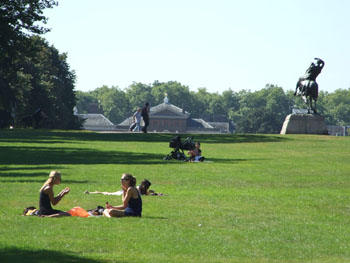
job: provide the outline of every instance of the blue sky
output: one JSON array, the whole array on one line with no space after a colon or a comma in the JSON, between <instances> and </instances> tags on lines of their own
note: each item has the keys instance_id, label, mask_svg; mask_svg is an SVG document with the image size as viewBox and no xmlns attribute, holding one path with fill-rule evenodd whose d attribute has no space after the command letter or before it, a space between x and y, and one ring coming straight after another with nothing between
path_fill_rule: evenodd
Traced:
<instances>
[{"instance_id":1,"label":"blue sky","mask_svg":"<svg viewBox=\"0 0 350 263\"><path fill-rule=\"evenodd\" d=\"M59 0L59 6L44 11L49 20L47 25L52 31L43 36L60 51L68 53L68 62L77 75L76 89L86 91L92 90L103 85L114 86L124 89L134 82L150 84L155 80L163 82L176 80L194 91L204 87L210 92L221 92L230 88L236 92L244 89L253 91L263 89L267 83L280 86L287 90L294 90L298 77L304 73L314 57L321 57L326 63L317 80L320 90L332 92L336 89L350 89L349 49L350 45L349 29L350 23L350 1L342 0L246 0L242 1L230 0L130 0L126 1L116 0Z\"/></svg>"}]
</instances>

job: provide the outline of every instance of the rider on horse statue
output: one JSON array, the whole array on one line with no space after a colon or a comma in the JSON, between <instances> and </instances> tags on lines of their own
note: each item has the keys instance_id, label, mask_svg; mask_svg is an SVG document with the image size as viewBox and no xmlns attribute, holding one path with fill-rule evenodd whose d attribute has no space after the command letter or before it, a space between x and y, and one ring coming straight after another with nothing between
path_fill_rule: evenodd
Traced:
<instances>
[{"instance_id":1,"label":"rider on horse statue","mask_svg":"<svg viewBox=\"0 0 350 263\"><path fill-rule=\"evenodd\" d=\"M309 112L312 109L315 113L316 111L316 101L318 97L318 84L316 83L316 79L319 74L324 66L324 61L318 58L315 58L315 62L312 62L311 64L302 77L300 77L297 83L296 88L294 95L295 96L297 95L301 95L307 104L309 108ZM314 100L315 104L313 107L312 103L312 100ZM298 91L299 88L299 93Z\"/></svg>"}]
</instances>

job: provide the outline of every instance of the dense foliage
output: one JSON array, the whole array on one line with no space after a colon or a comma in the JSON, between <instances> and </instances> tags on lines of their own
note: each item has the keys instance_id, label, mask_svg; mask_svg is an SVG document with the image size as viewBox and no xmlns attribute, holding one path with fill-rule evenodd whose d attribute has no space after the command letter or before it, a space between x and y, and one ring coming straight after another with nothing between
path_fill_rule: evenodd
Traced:
<instances>
[{"instance_id":1,"label":"dense foliage","mask_svg":"<svg viewBox=\"0 0 350 263\"><path fill-rule=\"evenodd\" d=\"M76 102L74 91L75 73L70 70L66 60L66 55L61 53L39 36L49 30L39 24L45 24L47 19L43 14L44 8L51 8L57 4L54 0L2 0L0 6L0 123L0 127L5 127L14 124L18 126L57 128L79 128L79 122L73 114L73 108Z\"/></svg>"},{"instance_id":2,"label":"dense foliage","mask_svg":"<svg viewBox=\"0 0 350 263\"><path fill-rule=\"evenodd\" d=\"M163 83L157 81L150 85L139 83L134 83L124 90L114 87L103 86L93 91L87 92L78 91L77 96L78 100L77 107L80 113L102 113L110 119L113 123L118 124L131 114L138 107L142 106L146 101L150 102L152 106L162 103L166 93L171 103L191 113L191 116L195 118L202 118L208 121L231 121L235 123L236 128L236 132L245 133L279 133L286 115L290 114L293 107L304 108L303 101L298 97L294 97L293 92L289 91L285 92L282 88L274 85L267 85L262 89L254 92L245 90L237 92L230 90L226 90L222 94L214 93L210 93L204 88L198 89L198 92L190 91L188 87L174 81ZM350 125L349 113L350 109L350 89L348 90L336 90L334 93L320 92L317 107L319 113L326 117L326 123L329 125Z\"/></svg>"}]
</instances>

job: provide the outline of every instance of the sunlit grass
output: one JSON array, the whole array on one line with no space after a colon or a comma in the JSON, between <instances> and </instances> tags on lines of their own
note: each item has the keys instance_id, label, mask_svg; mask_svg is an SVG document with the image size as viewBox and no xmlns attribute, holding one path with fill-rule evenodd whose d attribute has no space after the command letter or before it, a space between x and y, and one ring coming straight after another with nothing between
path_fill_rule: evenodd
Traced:
<instances>
[{"instance_id":1,"label":"sunlit grass","mask_svg":"<svg viewBox=\"0 0 350 263\"><path fill-rule=\"evenodd\" d=\"M161 160L170 151L169 142L173 135L167 134L99 134L84 132L19 130L15 131L1 131L0 136L0 252L5 262L26 262L61 262L350 262L350 177L350 138L344 137L295 135L194 135L194 140L200 140L204 156L209 161L202 163L189 163ZM152 183L153 190L167 194L161 197L148 196L143 198L143 217L115 219L103 218L64 218L54 219L19 216L26 206L38 206L39 189L53 168L62 171L62 185L56 187L57 192L65 186L70 186L71 191L56 208L66 211L75 206L90 209L108 202L120 204L120 197L83 194L85 190L115 191L119 189L119 178L123 172L130 172L140 181L147 177Z\"/></svg>"}]
</instances>

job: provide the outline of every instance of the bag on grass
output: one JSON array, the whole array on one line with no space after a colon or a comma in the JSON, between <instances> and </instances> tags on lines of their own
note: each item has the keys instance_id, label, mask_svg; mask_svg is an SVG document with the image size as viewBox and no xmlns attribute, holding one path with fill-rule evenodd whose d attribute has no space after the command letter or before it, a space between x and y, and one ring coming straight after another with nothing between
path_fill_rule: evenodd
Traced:
<instances>
[{"instance_id":1,"label":"bag on grass","mask_svg":"<svg viewBox=\"0 0 350 263\"><path fill-rule=\"evenodd\" d=\"M84 209L78 206L79 207L75 207L68 211L67 212L72 216L85 217L89 217L89 213Z\"/></svg>"}]
</instances>

